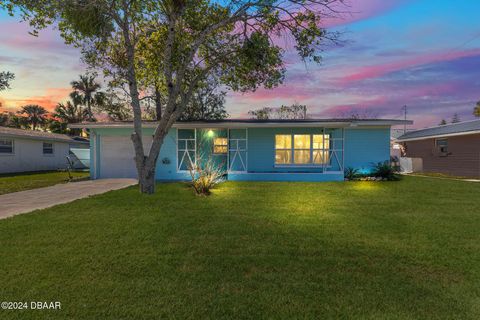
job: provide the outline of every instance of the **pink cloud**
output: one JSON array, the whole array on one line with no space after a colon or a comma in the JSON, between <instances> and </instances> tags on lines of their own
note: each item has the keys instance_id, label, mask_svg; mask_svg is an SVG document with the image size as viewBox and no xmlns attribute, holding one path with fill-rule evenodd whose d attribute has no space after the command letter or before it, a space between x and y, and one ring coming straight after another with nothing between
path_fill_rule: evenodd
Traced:
<instances>
[{"instance_id":1,"label":"pink cloud","mask_svg":"<svg viewBox=\"0 0 480 320\"><path fill-rule=\"evenodd\" d=\"M470 50L460 51L448 53L443 52L439 53L432 53L421 55L406 59L377 65L374 65L358 68L347 75L340 78L340 83L344 85L349 83L373 78L377 78L392 72L398 71L406 68L423 65L431 63L454 60L461 58L480 55L480 49L472 49Z\"/></svg>"},{"instance_id":2,"label":"pink cloud","mask_svg":"<svg viewBox=\"0 0 480 320\"><path fill-rule=\"evenodd\" d=\"M334 17L326 19L324 23L324 27L334 27L344 25L374 17L391 10L400 5L410 2L410 0L353 0L349 1L345 1L346 6L340 4L335 7L340 13L339 17Z\"/></svg>"}]
</instances>

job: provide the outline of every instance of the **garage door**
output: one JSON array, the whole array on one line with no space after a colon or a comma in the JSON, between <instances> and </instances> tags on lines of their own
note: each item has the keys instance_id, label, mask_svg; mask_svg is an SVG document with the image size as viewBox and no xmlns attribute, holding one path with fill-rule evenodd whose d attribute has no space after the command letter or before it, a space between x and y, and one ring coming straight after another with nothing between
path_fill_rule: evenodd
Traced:
<instances>
[{"instance_id":1,"label":"garage door","mask_svg":"<svg viewBox=\"0 0 480 320\"><path fill-rule=\"evenodd\" d=\"M129 136L101 136L100 174L100 178L137 178L137 174L134 159L134 148L131 140ZM146 147L146 153L151 146L151 137L145 136L143 140Z\"/></svg>"}]
</instances>

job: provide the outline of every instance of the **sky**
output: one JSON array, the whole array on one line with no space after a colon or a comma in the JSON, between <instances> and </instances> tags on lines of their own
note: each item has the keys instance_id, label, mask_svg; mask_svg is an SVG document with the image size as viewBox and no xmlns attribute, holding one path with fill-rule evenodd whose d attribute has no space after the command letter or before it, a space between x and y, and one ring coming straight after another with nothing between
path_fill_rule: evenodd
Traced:
<instances>
[{"instance_id":1,"label":"sky","mask_svg":"<svg viewBox=\"0 0 480 320\"><path fill-rule=\"evenodd\" d=\"M341 32L342 44L335 46L326 46L321 64L305 63L299 60L288 41L284 41L285 50L286 78L283 84L272 90L259 89L255 92L241 93L227 92L226 109L232 118L246 118L249 110L264 107L276 107L298 103L307 105L310 118L342 117L354 112L373 117L403 119L403 106L407 105L407 117L416 123L411 128L420 128L438 124L441 119L450 120L456 112L462 120L473 120L472 110L480 97L480 21L478 17L480 10L480 0L350 0L349 14L344 14L342 18L324 21L328 30ZM65 100L71 90L69 83L85 71L85 66L81 64L79 50L65 45L56 30L43 30L38 38L28 35L29 26L9 16L4 12L0 12L0 71L11 71L17 75L11 90L0 92L0 100L4 110L15 110L26 104L39 104L51 110L58 102Z\"/></svg>"}]
</instances>

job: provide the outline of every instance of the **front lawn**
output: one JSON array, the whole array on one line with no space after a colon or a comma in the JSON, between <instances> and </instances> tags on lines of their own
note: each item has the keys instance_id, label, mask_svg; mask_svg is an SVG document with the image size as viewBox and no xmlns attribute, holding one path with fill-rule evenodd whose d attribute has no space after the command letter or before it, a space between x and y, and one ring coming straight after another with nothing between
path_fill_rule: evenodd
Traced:
<instances>
[{"instance_id":1,"label":"front lawn","mask_svg":"<svg viewBox=\"0 0 480 320\"><path fill-rule=\"evenodd\" d=\"M60 301L62 310L0 310L0 319L158 319L162 318L193 319L289 319L294 318L323 319L327 318L400 319L480 319L480 183L411 177L399 182L276 183L229 182L220 185L209 198L196 197L184 183L160 184L154 196L139 195L136 186L0 221L0 301Z\"/></svg>"},{"instance_id":2,"label":"front lawn","mask_svg":"<svg viewBox=\"0 0 480 320\"><path fill-rule=\"evenodd\" d=\"M26 173L4 174L0 174L0 195L3 194L20 191L39 188L67 182L69 177L67 172L53 171L49 171L47 172L32 172ZM89 177L89 172L71 172L74 179Z\"/></svg>"}]
</instances>

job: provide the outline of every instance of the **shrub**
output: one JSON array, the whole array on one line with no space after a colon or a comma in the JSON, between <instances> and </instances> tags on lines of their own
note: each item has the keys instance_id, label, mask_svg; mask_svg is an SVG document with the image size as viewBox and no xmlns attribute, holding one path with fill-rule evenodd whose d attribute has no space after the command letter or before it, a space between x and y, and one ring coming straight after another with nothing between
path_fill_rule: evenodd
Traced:
<instances>
[{"instance_id":1,"label":"shrub","mask_svg":"<svg viewBox=\"0 0 480 320\"><path fill-rule=\"evenodd\" d=\"M201 159L201 157L198 157L196 163L192 165L189 169L190 174L191 178L191 184L197 195L208 195L211 193L211 189L223 180L225 173L224 169L222 169L223 166L216 163L210 158L206 160Z\"/></svg>"},{"instance_id":2,"label":"shrub","mask_svg":"<svg viewBox=\"0 0 480 320\"><path fill-rule=\"evenodd\" d=\"M380 178L385 179L390 181L399 180L400 178L398 174L399 169L397 166L393 166L389 161L384 161L386 162L381 162L374 164L372 171L372 176Z\"/></svg>"},{"instance_id":3,"label":"shrub","mask_svg":"<svg viewBox=\"0 0 480 320\"><path fill-rule=\"evenodd\" d=\"M349 180L353 180L358 178L360 176L359 174L359 170L355 168L349 167L347 167L344 171L344 177Z\"/></svg>"}]
</instances>

